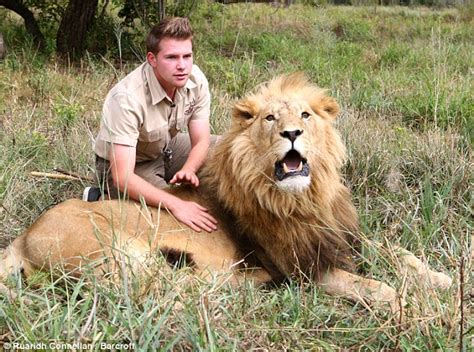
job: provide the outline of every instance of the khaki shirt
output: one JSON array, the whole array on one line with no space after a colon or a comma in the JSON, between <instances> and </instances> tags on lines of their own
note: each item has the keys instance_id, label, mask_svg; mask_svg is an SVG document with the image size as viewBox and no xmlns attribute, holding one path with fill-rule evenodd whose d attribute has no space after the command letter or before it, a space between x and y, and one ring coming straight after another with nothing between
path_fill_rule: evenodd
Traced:
<instances>
[{"instance_id":1,"label":"khaki shirt","mask_svg":"<svg viewBox=\"0 0 474 352\"><path fill-rule=\"evenodd\" d=\"M151 160L158 158L169 141L180 131L186 129L190 120L209 119L210 111L210 94L207 79L199 68L194 64L189 78L185 86L177 90L173 102L169 98L159 83L150 65L145 62L129 74L110 90L106 98L103 108L100 129L95 142L94 152L103 159L109 159L108 154L110 143L126 145L136 148L136 162Z\"/></svg>"}]
</instances>

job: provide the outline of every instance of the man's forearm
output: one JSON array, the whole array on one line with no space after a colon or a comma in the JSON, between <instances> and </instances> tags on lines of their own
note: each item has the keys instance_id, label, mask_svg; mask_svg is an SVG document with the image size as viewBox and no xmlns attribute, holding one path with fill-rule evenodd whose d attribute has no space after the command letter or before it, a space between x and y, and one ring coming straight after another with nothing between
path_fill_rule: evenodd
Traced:
<instances>
[{"instance_id":1,"label":"man's forearm","mask_svg":"<svg viewBox=\"0 0 474 352\"><path fill-rule=\"evenodd\" d=\"M128 194L130 198L139 201L141 197L143 198L148 205L152 206L157 207L161 204L172 211L176 202L177 198L164 190L160 189L156 187L139 176L135 174L131 174L119 183L115 185L120 191Z\"/></svg>"},{"instance_id":2,"label":"man's forearm","mask_svg":"<svg viewBox=\"0 0 474 352\"><path fill-rule=\"evenodd\" d=\"M205 138L201 140L195 145L193 145L186 161L182 168L183 169L189 170L196 173L203 164L207 156L210 143L209 138Z\"/></svg>"},{"instance_id":3,"label":"man's forearm","mask_svg":"<svg viewBox=\"0 0 474 352\"><path fill-rule=\"evenodd\" d=\"M166 208L181 222L185 224L195 231L205 230L209 232L217 230L217 220L209 214L206 208L192 201L185 201L163 190L157 188L136 174L132 174L122 185L120 188L128 193L131 199L139 200L142 197L149 206L159 207L161 205Z\"/></svg>"}]
</instances>

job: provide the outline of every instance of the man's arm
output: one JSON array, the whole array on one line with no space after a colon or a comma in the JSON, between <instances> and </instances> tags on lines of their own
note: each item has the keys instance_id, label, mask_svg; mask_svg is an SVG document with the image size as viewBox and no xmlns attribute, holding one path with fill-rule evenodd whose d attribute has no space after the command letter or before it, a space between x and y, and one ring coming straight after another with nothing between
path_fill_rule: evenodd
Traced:
<instances>
[{"instance_id":1,"label":"man's arm","mask_svg":"<svg viewBox=\"0 0 474 352\"><path fill-rule=\"evenodd\" d=\"M174 196L163 190L157 188L139 176L134 173L136 158L136 148L118 144L112 144L109 153L109 157L114 185L122 192L127 192L130 198L137 200L143 197L146 203L152 206L158 207L161 203L165 207L180 221L199 233L201 229L210 232L216 230L217 221L207 212L207 209L194 202L186 201Z\"/></svg>"},{"instance_id":2,"label":"man's arm","mask_svg":"<svg viewBox=\"0 0 474 352\"><path fill-rule=\"evenodd\" d=\"M188 125L188 128L191 141L191 151L186 161L181 170L176 173L170 181L171 184L182 182L187 182L197 187L199 184L199 178L196 176L197 172L204 162L207 156L210 143L210 128L208 120L202 119L204 120L191 120Z\"/></svg>"}]
</instances>

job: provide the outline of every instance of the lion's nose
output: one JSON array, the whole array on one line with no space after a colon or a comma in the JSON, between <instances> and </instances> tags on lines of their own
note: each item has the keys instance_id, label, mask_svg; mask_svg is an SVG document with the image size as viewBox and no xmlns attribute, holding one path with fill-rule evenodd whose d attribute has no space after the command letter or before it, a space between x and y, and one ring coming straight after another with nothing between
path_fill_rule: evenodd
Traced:
<instances>
[{"instance_id":1,"label":"lion's nose","mask_svg":"<svg viewBox=\"0 0 474 352\"><path fill-rule=\"evenodd\" d=\"M281 136L288 139L292 142L294 142L297 138L299 136L303 133L303 130L299 130L299 129L297 130L288 131L280 132L280 134Z\"/></svg>"}]
</instances>

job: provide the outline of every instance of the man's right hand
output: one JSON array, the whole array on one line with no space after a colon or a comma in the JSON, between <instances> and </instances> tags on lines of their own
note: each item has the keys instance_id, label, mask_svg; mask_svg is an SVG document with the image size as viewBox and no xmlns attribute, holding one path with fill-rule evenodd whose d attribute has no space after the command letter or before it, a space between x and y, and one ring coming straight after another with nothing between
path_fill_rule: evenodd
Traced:
<instances>
[{"instance_id":1,"label":"man's right hand","mask_svg":"<svg viewBox=\"0 0 474 352\"><path fill-rule=\"evenodd\" d=\"M154 186L139 176L134 173L136 148L117 144L113 144L110 153L111 171L115 186L122 192L126 190L131 199L139 200L142 196L147 204L157 207L162 204L181 222L185 224L195 231L199 232L203 230L210 232L217 230L217 220L209 214L206 208L194 202L183 200L165 191Z\"/></svg>"},{"instance_id":2,"label":"man's right hand","mask_svg":"<svg viewBox=\"0 0 474 352\"><path fill-rule=\"evenodd\" d=\"M186 201L176 198L172 205L168 205L168 208L177 219L188 226L192 229L197 232L204 230L210 232L217 230L217 220L209 214L207 209L200 205L194 202L190 201Z\"/></svg>"}]
</instances>

